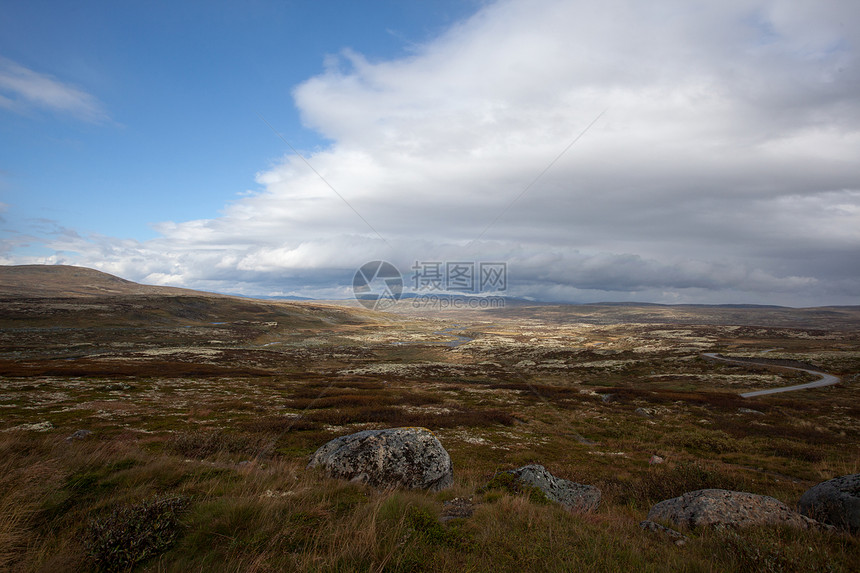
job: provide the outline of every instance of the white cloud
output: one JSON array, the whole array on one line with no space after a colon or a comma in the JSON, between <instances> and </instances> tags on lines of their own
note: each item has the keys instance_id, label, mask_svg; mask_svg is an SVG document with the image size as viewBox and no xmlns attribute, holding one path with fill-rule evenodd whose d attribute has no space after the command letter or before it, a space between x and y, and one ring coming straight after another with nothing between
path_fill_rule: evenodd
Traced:
<instances>
[{"instance_id":1,"label":"white cloud","mask_svg":"<svg viewBox=\"0 0 860 573\"><path fill-rule=\"evenodd\" d=\"M140 280L245 292L341 293L359 264L377 258L393 260L405 273L414 260L508 260L512 294L573 300L642 299L669 302L767 302L789 304L860 303L856 253L860 251L860 101L859 30L844 24L860 20L860 5L836 1L739 1L715 2L609 0L601 3L540 0L493 3L404 59L374 62L350 51L328 60L324 72L295 88L294 99L304 122L335 143L308 156L309 161L389 243L382 242L300 159L286 155L282 163L256 176L263 190L229 204L219 218L157 225L162 237L142 244L106 238L57 237L51 248L81 253L75 260ZM605 108L607 114L474 245L470 242Z\"/></svg>"},{"instance_id":2,"label":"white cloud","mask_svg":"<svg viewBox=\"0 0 860 573\"><path fill-rule=\"evenodd\" d=\"M22 66L6 58L0 57L0 107L18 113L25 113L33 109L46 110L53 112L70 115L84 121L98 123L109 119L101 102L90 94L72 85L61 81L49 75L39 73Z\"/></svg>"}]
</instances>

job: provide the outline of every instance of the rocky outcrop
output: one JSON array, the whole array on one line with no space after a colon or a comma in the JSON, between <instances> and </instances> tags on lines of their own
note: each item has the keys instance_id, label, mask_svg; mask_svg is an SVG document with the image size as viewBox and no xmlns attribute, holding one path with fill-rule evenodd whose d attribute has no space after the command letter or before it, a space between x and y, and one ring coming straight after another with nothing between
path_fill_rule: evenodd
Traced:
<instances>
[{"instance_id":1,"label":"rocky outcrop","mask_svg":"<svg viewBox=\"0 0 860 573\"><path fill-rule=\"evenodd\" d=\"M803 528L811 528L819 525L816 521L793 511L775 498L750 493L713 489L706 489L686 493L681 496L660 502L652 507L647 516L648 521L666 522L681 527L720 526L742 527L756 525L787 525Z\"/></svg>"},{"instance_id":2,"label":"rocky outcrop","mask_svg":"<svg viewBox=\"0 0 860 573\"><path fill-rule=\"evenodd\" d=\"M492 489L494 483L505 484L507 480L513 480L518 484L533 488L541 492L550 501L558 503L570 510L577 511L591 511L597 509L601 496L600 490L593 486L581 484L553 476L548 470L541 465L529 465L513 470L498 473L485 488Z\"/></svg>"},{"instance_id":3,"label":"rocky outcrop","mask_svg":"<svg viewBox=\"0 0 860 573\"><path fill-rule=\"evenodd\" d=\"M799 504L800 512L809 517L854 533L860 532L860 474L851 474L820 483L806 491L801 498Z\"/></svg>"},{"instance_id":4,"label":"rocky outcrop","mask_svg":"<svg viewBox=\"0 0 860 573\"><path fill-rule=\"evenodd\" d=\"M433 433L425 428L395 428L380 430L368 430L337 438L320 447L312 456L308 467L322 466L330 477L360 481L375 487L384 489L398 487L412 489L441 490L453 485L453 471L450 456Z\"/></svg>"}]
</instances>

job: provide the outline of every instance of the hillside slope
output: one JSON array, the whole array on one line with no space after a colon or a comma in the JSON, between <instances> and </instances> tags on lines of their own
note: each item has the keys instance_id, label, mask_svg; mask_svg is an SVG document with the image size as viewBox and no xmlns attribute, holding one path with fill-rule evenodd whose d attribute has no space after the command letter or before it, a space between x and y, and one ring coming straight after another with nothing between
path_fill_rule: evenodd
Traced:
<instances>
[{"instance_id":1,"label":"hillside slope","mask_svg":"<svg viewBox=\"0 0 860 573\"><path fill-rule=\"evenodd\" d=\"M16 266L0 266L0 298L23 297L27 298L40 297L58 298L112 295L162 295L185 296L224 296L217 294L172 287L144 285L130 281L93 269L83 267L62 265L20 265Z\"/></svg>"},{"instance_id":2,"label":"hillside slope","mask_svg":"<svg viewBox=\"0 0 860 573\"><path fill-rule=\"evenodd\" d=\"M175 325L189 326L246 321L273 321L292 328L320 329L343 325L376 322L380 319L375 313L361 309L307 302L265 301L172 287L143 285L92 269L82 267L53 265L27 265L23 266L0 266L0 328L63 327L70 328Z\"/></svg>"}]
</instances>

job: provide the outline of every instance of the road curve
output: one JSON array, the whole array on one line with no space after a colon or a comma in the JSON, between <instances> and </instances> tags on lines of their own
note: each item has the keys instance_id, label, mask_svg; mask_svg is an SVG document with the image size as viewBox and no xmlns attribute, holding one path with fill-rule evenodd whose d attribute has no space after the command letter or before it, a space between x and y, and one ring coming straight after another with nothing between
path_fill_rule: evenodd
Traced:
<instances>
[{"instance_id":1,"label":"road curve","mask_svg":"<svg viewBox=\"0 0 860 573\"><path fill-rule=\"evenodd\" d=\"M740 396L745 398L799 390L822 387L839 383L841 379L833 375L818 371L802 368L783 366L777 366L781 368L806 372L820 377L819 379L808 383L783 387L741 393ZM721 356L716 353L703 353L702 356L713 359L741 365L750 364L757 364L771 366L776 366L770 363L746 360L735 360Z\"/></svg>"}]
</instances>

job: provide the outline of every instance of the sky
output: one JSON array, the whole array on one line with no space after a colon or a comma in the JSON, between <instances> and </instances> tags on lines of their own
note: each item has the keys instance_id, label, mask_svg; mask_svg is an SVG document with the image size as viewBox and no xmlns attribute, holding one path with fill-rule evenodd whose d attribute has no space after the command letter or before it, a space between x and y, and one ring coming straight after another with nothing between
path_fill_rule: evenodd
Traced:
<instances>
[{"instance_id":1,"label":"sky","mask_svg":"<svg viewBox=\"0 0 860 573\"><path fill-rule=\"evenodd\" d=\"M428 263L506 264L506 295L558 302L635 301L665 303L820 305L860 304L860 3L844 0L652 0L499 0L167 2L59 2L0 0L0 264L80 264L140 282L257 296L351 297L355 271L368 261L387 260L401 271L407 288Z\"/></svg>"}]
</instances>

